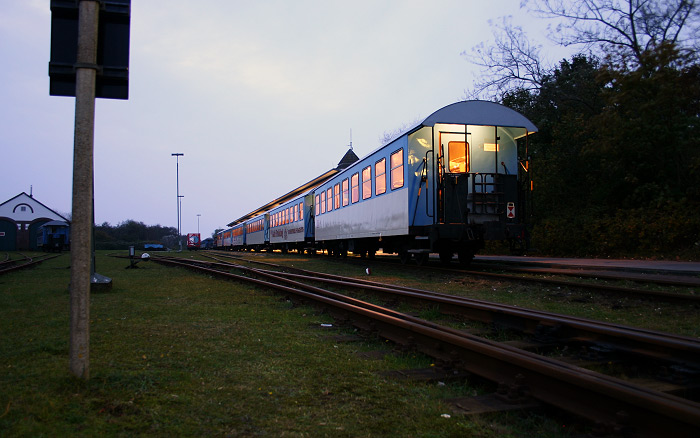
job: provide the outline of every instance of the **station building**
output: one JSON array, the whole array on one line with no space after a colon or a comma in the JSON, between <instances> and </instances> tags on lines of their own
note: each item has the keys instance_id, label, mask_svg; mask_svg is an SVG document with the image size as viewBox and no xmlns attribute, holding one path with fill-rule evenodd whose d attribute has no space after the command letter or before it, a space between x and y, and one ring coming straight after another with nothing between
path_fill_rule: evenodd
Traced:
<instances>
[{"instance_id":1,"label":"station building","mask_svg":"<svg viewBox=\"0 0 700 438\"><path fill-rule=\"evenodd\" d=\"M59 221L69 224L68 219L24 192L0 204L0 251L27 250L38 250L42 245L40 228L47 223Z\"/></svg>"}]
</instances>

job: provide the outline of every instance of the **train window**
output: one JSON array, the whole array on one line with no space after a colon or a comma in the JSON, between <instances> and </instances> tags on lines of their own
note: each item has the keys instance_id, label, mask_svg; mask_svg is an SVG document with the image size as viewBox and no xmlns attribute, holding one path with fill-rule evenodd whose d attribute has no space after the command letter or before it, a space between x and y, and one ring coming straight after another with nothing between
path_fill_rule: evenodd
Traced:
<instances>
[{"instance_id":1,"label":"train window","mask_svg":"<svg viewBox=\"0 0 700 438\"><path fill-rule=\"evenodd\" d=\"M325 213L326 209L326 192L325 190L321 192L321 196L320 200L321 206L321 214Z\"/></svg>"},{"instance_id":2,"label":"train window","mask_svg":"<svg viewBox=\"0 0 700 438\"><path fill-rule=\"evenodd\" d=\"M372 193L371 192L371 168L372 167L368 166L362 170L362 199L366 199L371 197Z\"/></svg>"},{"instance_id":3,"label":"train window","mask_svg":"<svg viewBox=\"0 0 700 438\"><path fill-rule=\"evenodd\" d=\"M320 208L319 195L315 195L315 200L314 198L315 204L315 216L318 216L320 213Z\"/></svg>"},{"instance_id":4,"label":"train window","mask_svg":"<svg viewBox=\"0 0 700 438\"><path fill-rule=\"evenodd\" d=\"M351 176L351 203L355 203L359 201L359 173L356 173Z\"/></svg>"},{"instance_id":5,"label":"train window","mask_svg":"<svg viewBox=\"0 0 700 438\"><path fill-rule=\"evenodd\" d=\"M342 181L342 205L346 207L349 203L349 182L347 178Z\"/></svg>"},{"instance_id":6,"label":"train window","mask_svg":"<svg viewBox=\"0 0 700 438\"><path fill-rule=\"evenodd\" d=\"M469 166L468 143L461 141L450 141L448 144L449 170L450 173L464 173L469 171Z\"/></svg>"},{"instance_id":7,"label":"train window","mask_svg":"<svg viewBox=\"0 0 700 438\"><path fill-rule=\"evenodd\" d=\"M403 168L403 149L399 149L398 151L394 152L391 156L390 164L391 168L391 189L393 190L398 188L403 187L404 183Z\"/></svg>"},{"instance_id":8,"label":"train window","mask_svg":"<svg viewBox=\"0 0 700 438\"><path fill-rule=\"evenodd\" d=\"M303 208L303 202L301 202L298 204L299 214L299 220L303 220L304 211Z\"/></svg>"},{"instance_id":9,"label":"train window","mask_svg":"<svg viewBox=\"0 0 700 438\"><path fill-rule=\"evenodd\" d=\"M375 192L377 196L386 192L386 162L385 158L383 158L375 163Z\"/></svg>"},{"instance_id":10,"label":"train window","mask_svg":"<svg viewBox=\"0 0 700 438\"><path fill-rule=\"evenodd\" d=\"M329 212L333 210L333 190L332 188L328 188L326 192L327 198L327 211Z\"/></svg>"},{"instance_id":11,"label":"train window","mask_svg":"<svg viewBox=\"0 0 700 438\"><path fill-rule=\"evenodd\" d=\"M340 207L340 185L339 183L334 185L334 207L335 209L339 209Z\"/></svg>"}]
</instances>

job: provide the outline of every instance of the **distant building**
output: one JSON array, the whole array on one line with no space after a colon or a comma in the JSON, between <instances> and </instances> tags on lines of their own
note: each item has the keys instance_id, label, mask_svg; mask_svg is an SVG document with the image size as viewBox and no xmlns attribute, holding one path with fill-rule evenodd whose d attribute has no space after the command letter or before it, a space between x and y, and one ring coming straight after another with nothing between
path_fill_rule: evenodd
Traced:
<instances>
[{"instance_id":1,"label":"distant building","mask_svg":"<svg viewBox=\"0 0 700 438\"><path fill-rule=\"evenodd\" d=\"M37 250L41 246L39 228L46 223L53 221L61 221L69 223L68 219L38 201L32 196L23 192L0 205L0 251L25 250Z\"/></svg>"}]
</instances>

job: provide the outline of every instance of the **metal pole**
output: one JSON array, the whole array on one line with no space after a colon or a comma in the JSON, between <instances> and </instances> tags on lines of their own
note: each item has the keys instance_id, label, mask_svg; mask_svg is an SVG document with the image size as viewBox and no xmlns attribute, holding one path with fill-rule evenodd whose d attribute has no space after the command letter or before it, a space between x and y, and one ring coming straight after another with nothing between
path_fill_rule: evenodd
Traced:
<instances>
[{"instance_id":1,"label":"metal pole","mask_svg":"<svg viewBox=\"0 0 700 438\"><path fill-rule=\"evenodd\" d=\"M78 378L89 380L89 298L91 279L91 267L93 200L95 89L97 68L96 63L99 9L99 2L94 0L81 0L79 4L79 30L76 72L76 106L75 115L71 242L70 324L70 345L69 352L70 370Z\"/></svg>"},{"instance_id":2,"label":"metal pole","mask_svg":"<svg viewBox=\"0 0 700 438\"><path fill-rule=\"evenodd\" d=\"M182 251L181 234L181 210L180 205L179 184L179 157L184 155L184 153L172 153L171 156L176 156L176 179L177 201L177 206L176 204L177 212L177 239L180 251Z\"/></svg>"},{"instance_id":3,"label":"metal pole","mask_svg":"<svg viewBox=\"0 0 700 438\"><path fill-rule=\"evenodd\" d=\"M199 235L200 231L200 218L201 214L197 214L197 218L199 219L197 221L198 225L197 232Z\"/></svg>"}]
</instances>

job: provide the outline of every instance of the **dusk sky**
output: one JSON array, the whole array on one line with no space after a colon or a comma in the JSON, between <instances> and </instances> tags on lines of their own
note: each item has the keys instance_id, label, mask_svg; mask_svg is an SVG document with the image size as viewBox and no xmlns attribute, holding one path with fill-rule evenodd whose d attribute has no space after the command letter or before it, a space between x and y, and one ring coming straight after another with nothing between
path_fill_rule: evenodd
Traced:
<instances>
[{"instance_id":1,"label":"dusk sky","mask_svg":"<svg viewBox=\"0 0 700 438\"><path fill-rule=\"evenodd\" d=\"M198 213L203 236L336 166L352 141L355 153L361 157L379 147L383 134L424 118L442 107L464 99L480 70L461 53L493 38L490 21L511 14L513 23L524 27L531 40L545 45L544 55L552 64L574 52L547 43L545 32L547 22L519 9L520 0L466 1L360 0L340 1L132 0L129 100L98 99L96 107L95 145L95 222L115 225L130 218L151 225L176 226L176 160L170 153L185 153L179 160L180 192L183 196L182 233L196 232ZM32 188L35 198L63 215L70 214L75 98L49 96L50 0L0 0L0 149L3 155L0 176L0 203Z\"/></svg>"}]
</instances>

